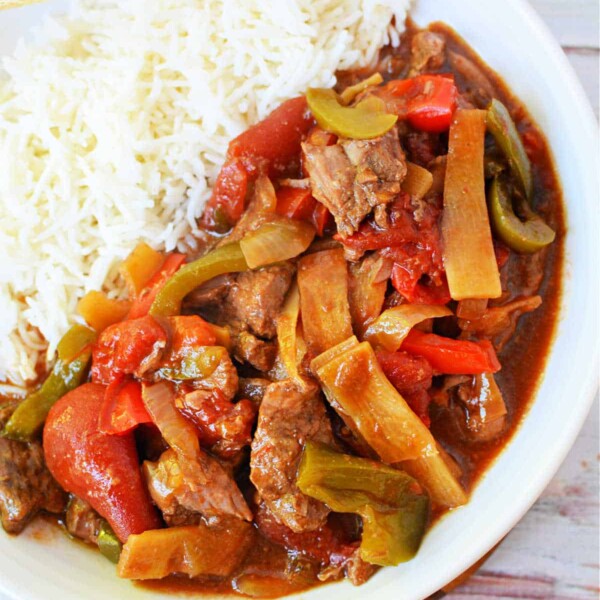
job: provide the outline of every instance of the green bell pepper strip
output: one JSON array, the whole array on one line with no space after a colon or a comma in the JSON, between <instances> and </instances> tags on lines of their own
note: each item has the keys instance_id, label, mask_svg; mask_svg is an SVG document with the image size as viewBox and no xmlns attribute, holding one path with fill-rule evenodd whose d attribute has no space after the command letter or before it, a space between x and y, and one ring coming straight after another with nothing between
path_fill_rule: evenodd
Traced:
<instances>
[{"instance_id":1,"label":"green bell pepper strip","mask_svg":"<svg viewBox=\"0 0 600 600\"><path fill-rule=\"evenodd\" d=\"M521 210L526 217L523 221L515 214L509 194L505 184L499 177L495 177L490 187L488 195L488 202L494 229L503 242L515 251L522 253L533 253L552 243L555 238L555 232L545 223L541 217L533 212L526 201L522 202Z\"/></svg>"},{"instance_id":2,"label":"green bell pepper strip","mask_svg":"<svg viewBox=\"0 0 600 600\"><path fill-rule=\"evenodd\" d=\"M305 447L298 471L297 486L304 494L322 501L335 512L360 514L363 521L363 532L360 553L362 560L382 566L392 566L411 559L416 554L424 535L429 515L429 499L417 482L406 473L372 460L341 454L320 443L308 442Z\"/></svg>"},{"instance_id":3,"label":"green bell pepper strip","mask_svg":"<svg viewBox=\"0 0 600 600\"><path fill-rule=\"evenodd\" d=\"M398 119L397 115L393 115L385 112L385 104L381 99L373 97L367 98L353 107L347 107L340 104L336 93L333 89L309 88L306 95L309 108L320 126L325 130L332 132L340 136L355 139L369 139L381 136L391 129Z\"/></svg>"},{"instance_id":4,"label":"green bell pepper strip","mask_svg":"<svg viewBox=\"0 0 600 600\"><path fill-rule=\"evenodd\" d=\"M246 260L238 242L219 247L193 262L183 266L172 276L158 293L150 309L150 315L155 316L172 316L180 313L181 304L184 297L199 286L213 278L223 274L244 271L249 269Z\"/></svg>"},{"instance_id":5,"label":"green bell pepper strip","mask_svg":"<svg viewBox=\"0 0 600 600\"><path fill-rule=\"evenodd\" d=\"M519 134L507 108L498 99L493 99L487 110L486 121L487 130L491 133L500 149L506 157L510 168L519 182L528 200L532 196L533 186L530 162Z\"/></svg>"},{"instance_id":6,"label":"green bell pepper strip","mask_svg":"<svg viewBox=\"0 0 600 600\"><path fill-rule=\"evenodd\" d=\"M30 441L39 433L52 406L63 396L80 385L84 380L91 355L90 344L95 340L96 334L91 330L81 325L75 325L68 330L59 343L57 349L59 357L49 375L40 388L28 396L16 409L6 424L2 435L10 439L21 441Z\"/></svg>"},{"instance_id":7,"label":"green bell pepper strip","mask_svg":"<svg viewBox=\"0 0 600 600\"><path fill-rule=\"evenodd\" d=\"M104 521L100 529L97 539L98 547L101 553L112 562L117 564L121 555L122 545L108 523Z\"/></svg>"}]
</instances>

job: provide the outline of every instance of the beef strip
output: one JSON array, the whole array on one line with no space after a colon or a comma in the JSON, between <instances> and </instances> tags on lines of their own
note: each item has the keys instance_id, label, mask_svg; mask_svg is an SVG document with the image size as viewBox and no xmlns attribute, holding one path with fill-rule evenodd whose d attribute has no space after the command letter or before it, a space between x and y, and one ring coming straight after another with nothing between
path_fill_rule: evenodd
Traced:
<instances>
[{"instance_id":1,"label":"beef strip","mask_svg":"<svg viewBox=\"0 0 600 600\"><path fill-rule=\"evenodd\" d=\"M103 518L85 501L73 495L68 504L65 515L65 525L69 533L73 536L93 545L97 545L98 536L103 523Z\"/></svg>"},{"instance_id":2,"label":"beef strip","mask_svg":"<svg viewBox=\"0 0 600 600\"><path fill-rule=\"evenodd\" d=\"M19 533L40 510L52 513L60 513L64 510L67 500L67 495L52 477L45 464L42 444L37 441L26 443L0 437L0 515L3 528L9 533ZM0 428L2 430L18 403L10 403L0 408Z\"/></svg>"},{"instance_id":3,"label":"beef strip","mask_svg":"<svg viewBox=\"0 0 600 600\"><path fill-rule=\"evenodd\" d=\"M243 505L241 494L233 478L216 459L207 454L202 454L202 465L203 473L198 475L198 481L190 481L189 472L184 475L178 458L174 450L170 449L162 454L157 462L146 461L143 465L143 471L151 497L162 513L165 522L170 526L199 523L201 516L218 517L232 515L251 520L252 516L247 506Z\"/></svg>"},{"instance_id":4,"label":"beef strip","mask_svg":"<svg viewBox=\"0 0 600 600\"><path fill-rule=\"evenodd\" d=\"M406 174L406 161L398 137L397 130L393 128L383 136L369 140L340 140L338 144L331 146L317 146L306 143L302 145L306 167L309 173L313 195L328 208L333 215L340 235L347 237L356 231L364 218L375 208L378 222L385 220L385 213L380 207L388 203L399 193L401 183Z\"/></svg>"},{"instance_id":5,"label":"beef strip","mask_svg":"<svg viewBox=\"0 0 600 600\"><path fill-rule=\"evenodd\" d=\"M305 442L312 440L333 445L332 429L317 387L313 385L303 390L290 380L270 384L261 402L257 428L251 448L250 478L264 501L277 520L296 532L315 530L325 523L329 510L324 504L301 493L296 484L297 469Z\"/></svg>"}]
</instances>

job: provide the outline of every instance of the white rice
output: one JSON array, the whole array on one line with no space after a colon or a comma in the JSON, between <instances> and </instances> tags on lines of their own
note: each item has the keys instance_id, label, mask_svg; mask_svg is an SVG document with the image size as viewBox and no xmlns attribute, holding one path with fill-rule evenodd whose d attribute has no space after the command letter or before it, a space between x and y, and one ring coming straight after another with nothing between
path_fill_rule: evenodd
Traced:
<instances>
[{"instance_id":1,"label":"white rice","mask_svg":"<svg viewBox=\"0 0 600 600\"><path fill-rule=\"evenodd\" d=\"M77 300L90 289L111 289L113 294L121 291L115 268L140 239L158 249L193 248L196 225L231 138L267 114L281 102L302 92L309 86L333 86L335 70L370 64L383 44L398 42L398 32L389 22L403 23L410 0L125 0L117 1L86 0L74 3L67 17L45 22L34 44L20 44L14 56L4 60L5 79L0 84L0 394L14 390L2 380L22 386L36 377L35 365L51 358L58 341L74 318Z\"/></svg>"}]
</instances>

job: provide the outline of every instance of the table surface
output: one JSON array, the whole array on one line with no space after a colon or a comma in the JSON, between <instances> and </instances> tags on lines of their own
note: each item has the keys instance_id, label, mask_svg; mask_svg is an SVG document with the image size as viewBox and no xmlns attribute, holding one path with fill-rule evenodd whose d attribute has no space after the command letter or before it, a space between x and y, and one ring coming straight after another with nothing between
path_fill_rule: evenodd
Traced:
<instances>
[{"instance_id":1,"label":"table surface","mask_svg":"<svg viewBox=\"0 0 600 600\"><path fill-rule=\"evenodd\" d=\"M598 467L600 459L599 422L599 402L597 396L593 408L570 454L542 496L478 571L446 597L450 600L517 599L548 599L563 600L600 597L600 556ZM599 113L599 0L530 0L530 4L536 9L560 43L584 86L597 117Z\"/></svg>"},{"instance_id":2,"label":"table surface","mask_svg":"<svg viewBox=\"0 0 600 600\"><path fill-rule=\"evenodd\" d=\"M559 471L538 501L480 569L465 583L446 596L449 600L520 599L566 600L599 597L599 562L600 558L598 466L600 459L598 396L591 412L571 452ZM599 13L598 0L530 0L562 46L584 86L596 115L599 111Z\"/></svg>"}]
</instances>

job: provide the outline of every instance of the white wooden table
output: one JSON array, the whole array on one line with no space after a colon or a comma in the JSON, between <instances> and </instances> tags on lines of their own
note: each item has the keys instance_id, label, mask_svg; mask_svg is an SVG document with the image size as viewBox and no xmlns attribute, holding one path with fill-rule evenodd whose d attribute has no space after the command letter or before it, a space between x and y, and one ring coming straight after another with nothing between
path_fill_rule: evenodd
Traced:
<instances>
[{"instance_id":1,"label":"white wooden table","mask_svg":"<svg viewBox=\"0 0 600 600\"><path fill-rule=\"evenodd\" d=\"M524 599L564 600L600 597L600 554L598 469L600 460L599 421L599 404L597 396L595 404L577 441L565 462L539 500L478 571L465 583L446 596L449 600ZM583 84L597 116L599 111L599 0L530 0L561 44Z\"/></svg>"}]
</instances>

